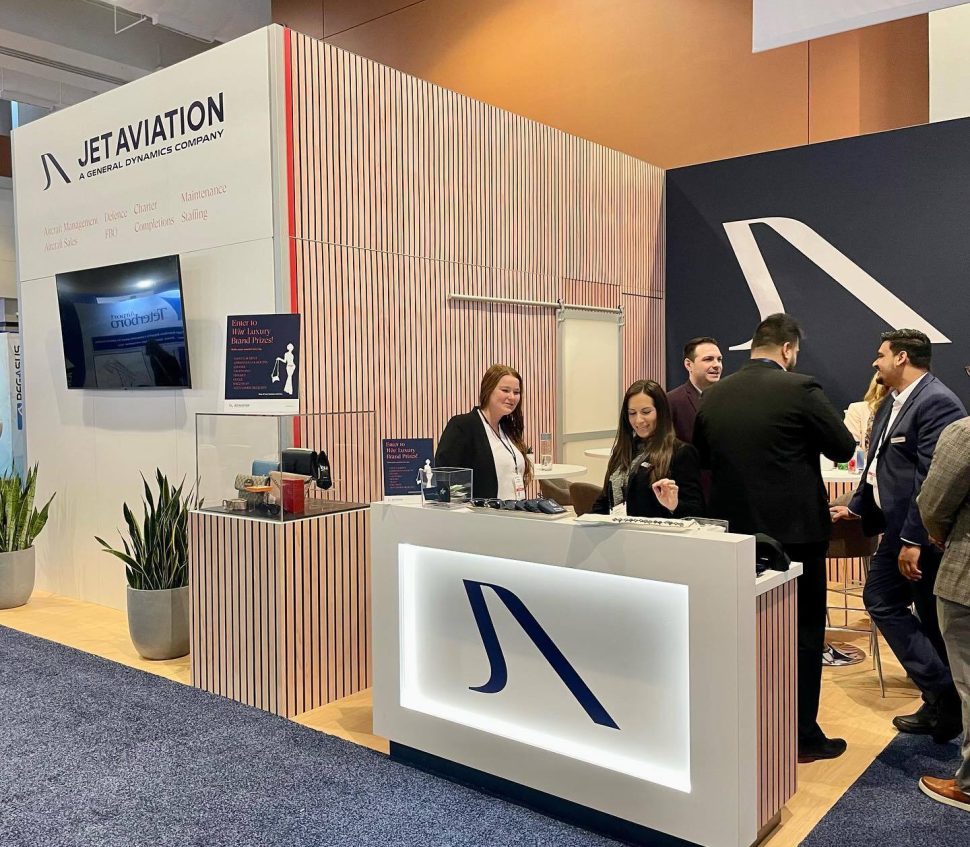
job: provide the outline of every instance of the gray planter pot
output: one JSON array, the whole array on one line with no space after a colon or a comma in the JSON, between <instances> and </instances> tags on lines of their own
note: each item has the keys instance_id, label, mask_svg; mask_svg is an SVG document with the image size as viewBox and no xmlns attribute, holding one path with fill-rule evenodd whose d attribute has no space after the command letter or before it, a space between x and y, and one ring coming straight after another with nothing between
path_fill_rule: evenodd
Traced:
<instances>
[{"instance_id":1,"label":"gray planter pot","mask_svg":"<svg viewBox=\"0 0 970 847\"><path fill-rule=\"evenodd\" d=\"M187 586L181 588L160 590L138 590L128 586L127 591L127 609L130 637L139 654L146 659L158 660L175 658L189 654L189 590Z\"/></svg>"},{"instance_id":2,"label":"gray planter pot","mask_svg":"<svg viewBox=\"0 0 970 847\"><path fill-rule=\"evenodd\" d=\"M0 553L0 609L14 608L26 604L33 591L35 579L35 549L31 547L24 550Z\"/></svg>"}]
</instances>

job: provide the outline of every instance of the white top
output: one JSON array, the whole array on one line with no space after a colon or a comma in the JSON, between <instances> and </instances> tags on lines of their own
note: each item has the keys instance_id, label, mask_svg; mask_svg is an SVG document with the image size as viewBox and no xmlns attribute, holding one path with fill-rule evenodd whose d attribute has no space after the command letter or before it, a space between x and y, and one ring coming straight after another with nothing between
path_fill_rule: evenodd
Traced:
<instances>
[{"instance_id":1,"label":"white top","mask_svg":"<svg viewBox=\"0 0 970 847\"><path fill-rule=\"evenodd\" d=\"M485 430L493 456L498 486L497 491L497 499L510 500L516 499L515 482L515 474L524 475L526 467L525 459L523 455L500 428L498 435L488 422L483 413L479 410L480 419Z\"/></svg>"},{"instance_id":2,"label":"white top","mask_svg":"<svg viewBox=\"0 0 970 847\"><path fill-rule=\"evenodd\" d=\"M892 408L888 422L881 436L880 442L876 446L872 461L869 467L866 481L872 486L874 499L877 506L881 508L877 477L878 453L885 439L892 429L894 423L901 409L914 389L925 376L925 373L916 379L905 389L901 392L892 391Z\"/></svg>"}]
</instances>

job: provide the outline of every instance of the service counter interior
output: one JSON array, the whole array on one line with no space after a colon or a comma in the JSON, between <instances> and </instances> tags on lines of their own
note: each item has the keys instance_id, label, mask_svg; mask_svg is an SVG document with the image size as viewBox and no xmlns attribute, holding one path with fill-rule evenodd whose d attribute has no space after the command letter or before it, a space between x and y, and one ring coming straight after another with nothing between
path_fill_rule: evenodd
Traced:
<instances>
[{"instance_id":1,"label":"service counter interior","mask_svg":"<svg viewBox=\"0 0 970 847\"><path fill-rule=\"evenodd\" d=\"M801 567L755 579L753 537L699 530L678 534L582 523L571 517L550 520L471 509L443 510L408 504L378 503L371 509L374 651L374 732L390 739L393 756L450 777L471 782L575 822L635 841L654 842L660 832L677 843L748 847L773 826L795 786L795 588Z\"/></svg>"}]
</instances>

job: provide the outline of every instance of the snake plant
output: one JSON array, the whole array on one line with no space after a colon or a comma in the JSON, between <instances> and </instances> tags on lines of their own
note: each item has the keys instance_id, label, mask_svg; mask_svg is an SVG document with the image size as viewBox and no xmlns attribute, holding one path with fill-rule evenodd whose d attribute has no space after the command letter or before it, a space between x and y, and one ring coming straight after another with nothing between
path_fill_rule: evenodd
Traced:
<instances>
[{"instance_id":1,"label":"snake plant","mask_svg":"<svg viewBox=\"0 0 970 847\"><path fill-rule=\"evenodd\" d=\"M156 590L179 588L188 584L188 547L187 528L189 511L201 507L196 485L183 495L185 480L176 487L156 468L155 480L158 492L154 494L143 474L144 495L142 499L143 515L140 522L126 502L123 506L123 514L128 530L127 538L122 534L123 551L112 548L106 541L96 536L104 551L125 562L128 585L133 589Z\"/></svg>"},{"instance_id":2,"label":"snake plant","mask_svg":"<svg viewBox=\"0 0 970 847\"><path fill-rule=\"evenodd\" d=\"M28 470L25 477L13 472L0 476L0 552L10 552L27 549L32 546L34 540L47 522L50 505L54 495L50 498L39 512L34 505L38 467L36 464Z\"/></svg>"}]
</instances>

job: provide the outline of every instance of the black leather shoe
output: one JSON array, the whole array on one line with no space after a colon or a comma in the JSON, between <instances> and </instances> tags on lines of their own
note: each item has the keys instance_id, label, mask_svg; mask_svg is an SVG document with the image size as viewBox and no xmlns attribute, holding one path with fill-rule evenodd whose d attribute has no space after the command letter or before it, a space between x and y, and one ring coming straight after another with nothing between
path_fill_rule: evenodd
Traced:
<instances>
[{"instance_id":1,"label":"black leather shoe","mask_svg":"<svg viewBox=\"0 0 970 847\"><path fill-rule=\"evenodd\" d=\"M798 763L810 763L818 760L833 759L842 755L847 747L846 740L839 738L828 738L821 736L820 738L798 743Z\"/></svg>"},{"instance_id":2,"label":"black leather shoe","mask_svg":"<svg viewBox=\"0 0 970 847\"><path fill-rule=\"evenodd\" d=\"M910 715L902 715L893 718L893 725L901 732L932 735L937 724L938 712L936 705L924 701L918 711Z\"/></svg>"},{"instance_id":3,"label":"black leather shoe","mask_svg":"<svg viewBox=\"0 0 970 847\"><path fill-rule=\"evenodd\" d=\"M942 696L938 702L934 726L931 734L934 741L941 744L949 741L961 734L963 730L961 703L958 694L953 690Z\"/></svg>"}]
</instances>

